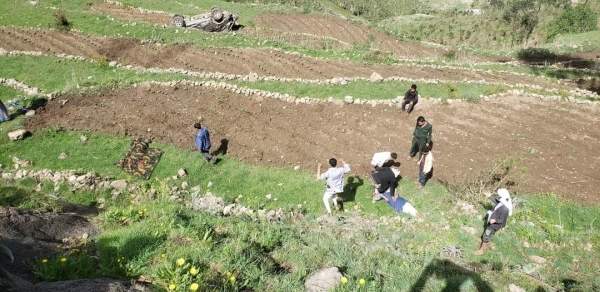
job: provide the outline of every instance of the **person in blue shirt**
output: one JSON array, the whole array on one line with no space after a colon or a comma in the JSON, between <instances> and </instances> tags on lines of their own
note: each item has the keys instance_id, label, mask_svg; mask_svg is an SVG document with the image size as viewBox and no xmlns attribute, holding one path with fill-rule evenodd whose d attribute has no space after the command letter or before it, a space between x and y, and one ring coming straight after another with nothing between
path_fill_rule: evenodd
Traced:
<instances>
[{"instance_id":1,"label":"person in blue shirt","mask_svg":"<svg viewBox=\"0 0 600 292\"><path fill-rule=\"evenodd\" d=\"M194 128L199 130L195 138L195 143L196 147L205 158L208 161L212 161L213 164L216 164L218 159L215 155L211 155L209 151L211 147L210 135L209 131L207 127L202 127L200 122L194 123Z\"/></svg>"}]
</instances>

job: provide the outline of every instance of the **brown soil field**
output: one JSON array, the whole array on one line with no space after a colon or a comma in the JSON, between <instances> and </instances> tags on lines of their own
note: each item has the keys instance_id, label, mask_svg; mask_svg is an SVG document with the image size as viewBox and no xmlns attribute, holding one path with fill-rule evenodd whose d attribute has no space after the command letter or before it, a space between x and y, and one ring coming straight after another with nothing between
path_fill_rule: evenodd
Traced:
<instances>
[{"instance_id":1,"label":"brown soil field","mask_svg":"<svg viewBox=\"0 0 600 292\"><path fill-rule=\"evenodd\" d=\"M597 147L600 136L600 108L564 102L544 102L532 99L509 97L478 103L430 104L423 100L409 118L395 108L381 106L353 105L340 106L328 103L297 105L270 99L260 100L226 91L203 87L154 87L143 85L136 88L110 91L88 96L62 96L69 101L64 107L56 100L51 101L32 118L26 120L26 127L37 131L54 124L69 129L82 129L118 135L148 136L148 128L156 141L172 144L193 150L195 130L191 125L197 116L202 115L214 141L229 140L228 154L251 164L285 167L300 165L305 169L313 169L318 161L324 161L332 156L344 158L354 166L354 172L362 176L368 172L371 155L376 151L389 150L398 152L403 175L414 179L417 175L417 162L406 158L417 116L424 115L433 126L434 132L435 179L450 180L455 174L480 171L490 167L494 158L523 154L522 163L529 171L514 190L527 193L553 192L564 198L582 203L599 204L597 192L600 162ZM528 151L532 148L536 150L533 154Z\"/></svg>"},{"instance_id":2,"label":"brown soil field","mask_svg":"<svg viewBox=\"0 0 600 292\"><path fill-rule=\"evenodd\" d=\"M352 62L335 61L313 58L271 49L209 49L203 50L187 45L169 45L143 44L140 40L83 35L76 33L67 33L51 30L28 29L0 27L0 42L5 50L38 51L48 54L59 54L76 55L93 58L101 55L124 64L160 68L178 68L200 72L217 72L244 75L255 72L260 76L270 76L311 79L330 79L336 77L369 77L374 71L384 77L397 76L417 79L421 78L458 81L477 80L510 84L535 84L547 88L577 88L577 83L564 81L561 85L544 78L497 73L491 74L458 68L452 69L439 69L418 67L407 65L370 65Z\"/></svg>"}]
</instances>

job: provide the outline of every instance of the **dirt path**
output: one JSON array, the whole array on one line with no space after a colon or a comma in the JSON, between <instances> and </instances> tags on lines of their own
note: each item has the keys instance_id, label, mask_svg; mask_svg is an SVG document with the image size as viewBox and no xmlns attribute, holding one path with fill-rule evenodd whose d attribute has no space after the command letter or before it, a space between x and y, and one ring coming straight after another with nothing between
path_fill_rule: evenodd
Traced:
<instances>
[{"instance_id":1,"label":"dirt path","mask_svg":"<svg viewBox=\"0 0 600 292\"><path fill-rule=\"evenodd\" d=\"M83 56L89 58L96 58L100 55L106 56L109 60L148 68L152 67L165 69L170 68L178 68L200 72L217 72L244 75L255 72L260 76L271 76L310 79L330 79L336 77L361 77L368 78L374 71L385 77L397 76L415 79L434 79L459 81L482 80L513 85L522 84L535 84L547 88L567 87L572 89L577 88L577 84L564 82L560 85L543 78L496 73L490 74L464 69L439 69L401 65L368 65L357 63L317 59L270 49L210 49L202 50L186 45L169 45L143 44L140 40L83 35L75 33L67 33L51 30L28 29L0 27L0 43L5 50L38 51L48 54L62 54Z\"/></svg>"},{"instance_id":2,"label":"dirt path","mask_svg":"<svg viewBox=\"0 0 600 292\"><path fill-rule=\"evenodd\" d=\"M304 169L312 169L317 161L323 161L332 156L347 158L357 174L366 174L371 154L376 151L390 150L399 152L403 174L412 178L417 177L416 161L406 161L406 157L417 115L424 115L434 126L436 177L445 180L454 174L485 169L489 167L493 158L510 154L523 154L524 166L528 168L527 181L520 184L519 190L531 193L552 192L581 203L598 204L597 189L600 176L597 170L600 165L597 147L600 136L598 126L600 116L598 107L559 102L544 102L531 99L508 97L500 101L438 105L420 104L409 119L393 108L352 105L338 106L333 104L299 105L268 99L259 102L248 97L225 91L201 87L158 87L141 86L132 89L108 91L92 96L64 96L70 101L62 108L57 100L52 101L33 118L25 120L27 128L42 129L51 125L90 130L112 134L147 135L148 127L158 141L192 149L195 132L191 122L200 114L204 117L216 144L222 139L229 139L229 154L253 164L288 167L302 165ZM534 154L528 154L531 147L536 150Z\"/></svg>"}]
</instances>

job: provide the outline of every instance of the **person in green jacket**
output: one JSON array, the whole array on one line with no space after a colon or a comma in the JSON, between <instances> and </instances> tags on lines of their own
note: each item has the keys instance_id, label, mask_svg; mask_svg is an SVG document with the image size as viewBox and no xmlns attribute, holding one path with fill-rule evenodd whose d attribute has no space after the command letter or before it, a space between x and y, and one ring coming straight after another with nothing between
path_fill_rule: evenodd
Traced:
<instances>
[{"instance_id":1,"label":"person in green jacket","mask_svg":"<svg viewBox=\"0 0 600 292\"><path fill-rule=\"evenodd\" d=\"M432 148L432 140L431 142L432 134L432 125L426 121L423 116L419 116L413 133L413 137L411 146L409 154L409 159L413 158L419 151L419 159L420 161L423 151L424 147Z\"/></svg>"}]
</instances>

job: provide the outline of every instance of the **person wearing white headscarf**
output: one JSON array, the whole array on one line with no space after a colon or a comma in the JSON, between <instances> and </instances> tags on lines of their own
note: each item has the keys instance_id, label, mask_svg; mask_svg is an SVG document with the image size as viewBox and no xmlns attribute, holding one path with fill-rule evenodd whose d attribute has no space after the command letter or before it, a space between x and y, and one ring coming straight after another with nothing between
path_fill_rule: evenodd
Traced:
<instances>
[{"instance_id":1,"label":"person wearing white headscarf","mask_svg":"<svg viewBox=\"0 0 600 292\"><path fill-rule=\"evenodd\" d=\"M487 212L487 221L488 225L482 235L480 248L473 253L476 255L482 255L485 251L489 245L490 240L493 235L499 230L506 226L506 222L508 217L512 215L513 208L512 201L510 194L508 190L504 188L497 189L498 198L493 198L491 193L486 194L495 205L494 209Z\"/></svg>"}]
</instances>

